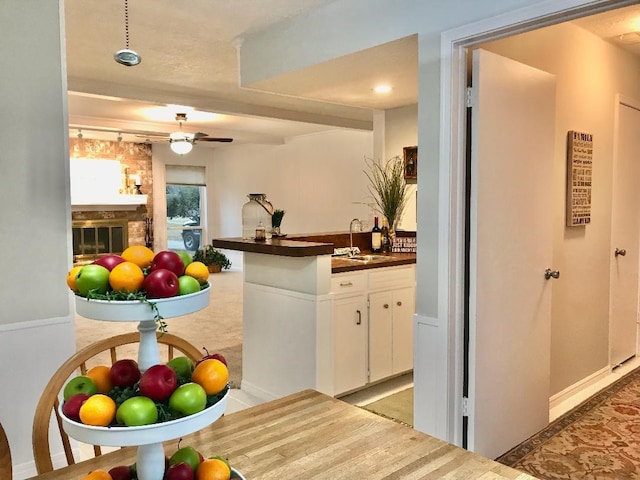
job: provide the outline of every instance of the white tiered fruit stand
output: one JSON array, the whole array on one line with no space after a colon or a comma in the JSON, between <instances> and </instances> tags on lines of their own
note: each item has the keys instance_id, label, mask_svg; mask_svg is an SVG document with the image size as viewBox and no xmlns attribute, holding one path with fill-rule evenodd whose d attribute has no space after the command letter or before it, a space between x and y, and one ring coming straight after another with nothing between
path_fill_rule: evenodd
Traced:
<instances>
[{"instance_id":1,"label":"white tiered fruit stand","mask_svg":"<svg viewBox=\"0 0 640 480\"><path fill-rule=\"evenodd\" d=\"M60 413L66 433L77 440L88 444L107 446L138 446L136 465L139 480L162 480L165 469L165 456L162 442L180 437L204 428L214 422L225 413L228 391L217 403L200 412L176 420L136 427L98 427L85 425L71 420L63 415L60 406ZM148 303L137 301L122 301L88 300L82 297L76 296L76 312L86 318L105 321L128 322L135 321L139 322L140 341L138 355L138 366L142 372L160 362L160 358L156 334L156 313ZM209 305L209 287L198 292L191 294L163 299L151 300L156 305L158 314L165 318L177 317L195 312ZM233 472L241 478L238 472Z\"/></svg>"}]
</instances>

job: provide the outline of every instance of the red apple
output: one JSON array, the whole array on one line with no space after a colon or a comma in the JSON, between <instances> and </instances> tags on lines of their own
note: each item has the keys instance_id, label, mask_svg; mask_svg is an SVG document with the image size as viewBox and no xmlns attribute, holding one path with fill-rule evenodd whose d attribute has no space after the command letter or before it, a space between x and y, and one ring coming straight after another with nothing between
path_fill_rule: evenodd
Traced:
<instances>
[{"instance_id":1,"label":"red apple","mask_svg":"<svg viewBox=\"0 0 640 480\"><path fill-rule=\"evenodd\" d=\"M117 265L125 261L125 259L118 255L114 254L108 254L97 259L92 263L97 264L102 266L106 268L110 271Z\"/></svg>"},{"instance_id":2,"label":"red apple","mask_svg":"<svg viewBox=\"0 0 640 480\"><path fill-rule=\"evenodd\" d=\"M111 474L112 480L132 480L133 476L130 467L125 465L121 465L111 468L108 472L110 476Z\"/></svg>"},{"instance_id":3,"label":"red apple","mask_svg":"<svg viewBox=\"0 0 640 480\"><path fill-rule=\"evenodd\" d=\"M109 373L110 381L113 386L124 387L132 386L139 380L141 375L137 362L131 359L122 359L115 362L111 367Z\"/></svg>"},{"instance_id":4,"label":"red apple","mask_svg":"<svg viewBox=\"0 0 640 480\"><path fill-rule=\"evenodd\" d=\"M161 402L167 399L177 387L177 376L173 368L163 364L158 364L150 367L141 376L139 385L140 393L144 396L148 397L157 402Z\"/></svg>"},{"instance_id":5,"label":"red apple","mask_svg":"<svg viewBox=\"0 0 640 480\"><path fill-rule=\"evenodd\" d=\"M164 480L194 480L194 470L187 462L182 462L169 466L165 473Z\"/></svg>"},{"instance_id":6,"label":"red apple","mask_svg":"<svg viewBox=\"0 0 640 480\"><path fill-rule=\"evenodd\" d=\"M85 401L89 398L89 395L84 393L77 393L64 402L62 409L63 414L68 418L75 421L79 422L80 420L79 412L80 408Z\"/></svg>"},{"instance_id":7,"label":"red apple","mask_svg":"<svg viewBox=\"0 0 640 480\"><path fill-rule=\"evenodd\" d=\"M203 349L205 351L205 355L200 359L196 362L196 365L207 359L216 359L220 361L226 366L228 366L225 358L222 354L218 353L209 353L205 346Z\"/></svg>"},{"instance_id":8,"label":"red apple","mask_svg":"<svg viewBox=\"0 0 640 480\"><path fill-rule=\"evenodd\" d=\"M171 271L166 269L159 269L150 272L144 280L141 288L147 293L147 297L151 299L158 298L166 298L176 296L179 291L179 284L177 275Z\"/></svg>"},{"instance_id":9,"label":"red apple","mask_svg":"<svg viewBox=\"0 0 640 480\"><path fill-rule=\"evenodd\" d=\"M178 277L184 273L185 268L183 260L176 252L168 250L157 252L152 261L150 267L151 272L161 269L166 269L171 271Z\"/></svg>"}]
</instances>

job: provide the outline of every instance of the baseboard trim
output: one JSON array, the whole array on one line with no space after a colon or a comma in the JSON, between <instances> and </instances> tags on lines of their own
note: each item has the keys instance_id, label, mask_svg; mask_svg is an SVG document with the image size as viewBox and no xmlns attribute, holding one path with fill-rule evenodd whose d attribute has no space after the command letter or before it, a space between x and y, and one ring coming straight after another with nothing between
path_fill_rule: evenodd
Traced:
<instances>
[{"instance_id":1,"label":"baseboard trim","mask_svg":"<svg viewBox=\"0 0 640 480\"><path fill-rule=\"evenodd\" d=\"M550 410L557 407L564 402L569 400L574 396L580 393L594 384L602 380L611 374L611 368L607 366L596 372L588 376L550 397L549 402L549 406Z\"/></svg>"},{"instance_id":2,"label":"baseboard trim","mask_svg":"<svg viewBox=\"0 0 640 480\"><path fill-rule=\"evenodd\" d=\"M250 395L257 398L263 402L266 402L278 399L280 397L260 388L253 384L243 379L241 382L241 390Z\"/></svg>"}]
</instances>

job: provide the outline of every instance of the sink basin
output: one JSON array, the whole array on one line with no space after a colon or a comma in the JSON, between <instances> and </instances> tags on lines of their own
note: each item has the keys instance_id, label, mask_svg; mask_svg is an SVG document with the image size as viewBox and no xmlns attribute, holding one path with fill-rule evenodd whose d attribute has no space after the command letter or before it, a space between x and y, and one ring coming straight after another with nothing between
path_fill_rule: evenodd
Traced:
<instances>
[{"instance_id":1,"label":"sink basin","mask_svg":"<svg viewBox=\"0 0 640 480\"><path fill-rule=\"evenodd\" d=\"M351 257L347 257L347 259L352 260L367 262L383 260L390 260L388 259L392 258L386 255L380 255L370 254L368 255L356 255Z\"/></svg>"}]
</instances>

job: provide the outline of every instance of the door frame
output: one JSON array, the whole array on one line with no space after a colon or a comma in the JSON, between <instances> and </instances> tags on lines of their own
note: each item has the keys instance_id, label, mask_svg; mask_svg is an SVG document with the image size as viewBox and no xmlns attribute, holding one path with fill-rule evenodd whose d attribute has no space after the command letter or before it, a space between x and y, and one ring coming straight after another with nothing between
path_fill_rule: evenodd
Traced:
<instances>
[{"instance_id":1,"label":"door frame","mask_svg":"<svg viewBox=\"0 0 640 480\"><path fill-rule=\"evenodd\" d=\"M439 182L438 275L438 314L443 331L438 336L441 370L432 372L425 372L425 378L417 378L413 381L430 385L428 404L437 406L441 414L433 415L435 423L428 426L431 431L445 433L446 440L462 446L463 422L464 331L465 219L467 213L465 209L466 108L467 48L482 43L594 14L635 4L634 0L599 0L588 2L577 0L552 0L446 31L441 34L440 98ZM414 423L419 424L424 421L417 418Z\"/></svg>"}]
</instances>

